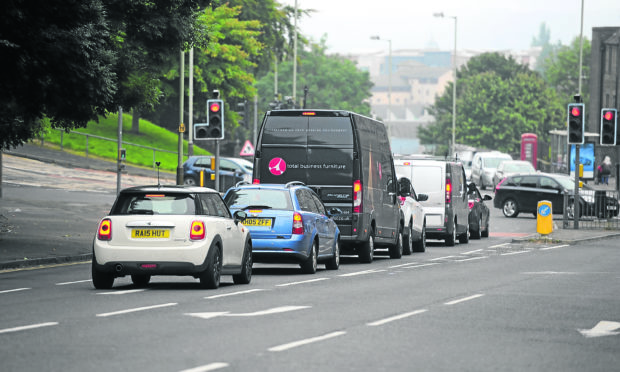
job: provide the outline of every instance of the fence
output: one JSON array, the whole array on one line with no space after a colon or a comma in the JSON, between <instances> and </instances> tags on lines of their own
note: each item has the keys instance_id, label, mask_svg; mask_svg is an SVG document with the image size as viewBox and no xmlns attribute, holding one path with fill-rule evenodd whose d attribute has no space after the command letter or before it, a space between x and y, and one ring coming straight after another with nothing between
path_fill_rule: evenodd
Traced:
<instances>
[{"instance_id":1,"label":"fence","mask_svg":"<svg viewBox=\"0 0 620 372\"><path fill-rule=\"evenodd\" d=\"M578 223L578 229L587 229L620 230L620 219L618 216L620 210L619 197L618 191L612 190L604 190L582 189L579 191L580 207ZM572 228L574 225L574 193L564 193L564 203L563 228Z\"/></svg>"}]
</instances>

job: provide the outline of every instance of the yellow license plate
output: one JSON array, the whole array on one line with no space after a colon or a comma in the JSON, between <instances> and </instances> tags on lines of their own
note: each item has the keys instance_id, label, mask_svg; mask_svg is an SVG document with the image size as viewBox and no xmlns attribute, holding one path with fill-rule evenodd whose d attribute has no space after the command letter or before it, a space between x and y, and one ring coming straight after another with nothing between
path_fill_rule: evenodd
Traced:
<instances>
[{"instance_id":1,"label":"yellow license plate","mask_svg":"<svg viewBox=\"0 0 620 372\"><path fill-rule=\"evenodd\" d=\"M272 221L270 218L246 218L243 222L244 225L249 226L271 227Z\"/></svg>"},{"instance_id":2,"label":"yellow license plate","mask_svg":"<svg viewBox=\"0 0 620 372\"><path fill-rule=\"evenodd\" d=\"M132 238L169 238L170 231L166 229L133 229L132 232Z\"/></svg>"}]
</instances>

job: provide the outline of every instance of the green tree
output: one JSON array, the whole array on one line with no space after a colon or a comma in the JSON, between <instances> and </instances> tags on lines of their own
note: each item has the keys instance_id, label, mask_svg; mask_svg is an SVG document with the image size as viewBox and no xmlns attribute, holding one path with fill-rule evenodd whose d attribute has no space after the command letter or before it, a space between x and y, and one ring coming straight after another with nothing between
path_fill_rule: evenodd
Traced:
<instances>
[{"instance_id":1,"label":"green tree","mask_svg":"<svg viewBox=\"0 0 620 372\"><path fill-rule=\"evenodd\" d=\"M540 47L541 51L537 59L535 69L537 71L544 75L544 68L543 64L545 59L546 59L552 54L561 46L560 42L553 44L551 42L551 31L547 26L545 22L541 23L538 36L532 38L531 47Z\"/></svg>"},{"instance_id":2,"label":"green tree","mask_svg":"<svg viewBox=\"0 0 620 372\"><path fill-rule=\"evenodd\" d=\"M536 133L539 137L539 143L548 142L548 131L560 127L563 123L563 107L554 90L548 87L538 73L531 71L525 66L518 64L514 59L503 57L496 53L479 55L471 59L469 63L460 70L457 86L457 95L456 142L480 148L495 149L511 153L518 153L521 133ZM446 150L451 139L452 127L452 83L428 110L437 119L433 124L419 129L419 136L423 144L439 144L441 153Z\"/></svg>"},{"instance_id":3,"label":"green tree","mask_svg":"<svg viewBox=\"0 0 620 372\"><path fill-rule=\"evenodd\" d=\"M311 44L309 49L298 52L297 93L297 107L302 107L304 96L304 87L308 88L306 107L316 109L336 109L349 110L365 115L370 115L370 107L368 101L371 95L370 91L372 84L368 73L359 70L349 59L336 55L326 55L325 38L318 44ZM273 71L258 80L257 85L260 109L268 110L269 102L273 100L275 75ZM292 96L292 75L293 65L292 61L286 61L278 66L278 92L286 96Z\"/></svg>"},{"instance_id":4,"label":"green tree","mask_svg":"<svg viewBox=\"0 0 620 372\"><path fill-rule=\"evenodd\" d=\"M545 78L551 88L555 89L563 104L567 104L574 101L573 97L578 91L579 79L578 81L579 68L580 38L576 37L569 46L562 46L543 61L543 71ZM589 100L588 88L590 81L590 76L589 63L591 56L591 44L589 40L584 37L583 44L582 88L581 95L586 104Z\"/></svg>"}]
</instances>

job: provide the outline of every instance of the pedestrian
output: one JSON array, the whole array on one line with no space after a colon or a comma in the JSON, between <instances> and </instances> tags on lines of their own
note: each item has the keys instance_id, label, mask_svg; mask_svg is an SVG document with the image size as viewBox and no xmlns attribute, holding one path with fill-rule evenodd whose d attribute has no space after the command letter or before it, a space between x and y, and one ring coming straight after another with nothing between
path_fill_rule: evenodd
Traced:
<instances>
[{"instance_id":1,"label":"pedestrian","mask_svg":"<svg viewBox=\"0 0 620 372\"><path fill-rule=\"evenodd\" d=\"M611 173L612 169L612 165L611 160L609 156L605 156L605 157L601 166L602 170L601 171L602 176L601 177L601 183L608 185L609 183L609 177Z\"/></svg>"},{"instance_id":2,"label":"pedestrian","mask_svg":"<svg viewBox=\"0 0 620 372\"><path fill-rule=\"evenodd\" d=\"M600 163L597 168L597 171L595 180L595 184L597 185L601 183L602 183L602 166Z\"/></svg>"}]
</instances>

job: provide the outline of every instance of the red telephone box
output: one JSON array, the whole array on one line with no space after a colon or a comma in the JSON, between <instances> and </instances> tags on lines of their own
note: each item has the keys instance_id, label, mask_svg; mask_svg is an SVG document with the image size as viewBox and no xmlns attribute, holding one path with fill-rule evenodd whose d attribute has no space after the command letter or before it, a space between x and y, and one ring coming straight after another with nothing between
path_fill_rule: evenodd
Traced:
<instances>
[{"instance_id":1,"label":"red telephone box","mask_svg":"<svg viewBox=\"0 0 620 372\"><path fill-rule=\"evenodd\" d=\"M536 170L537 168L537 135L532 133L524 133L521 137L521 160L529 161Z\"/></svg>"}]
</instances>

